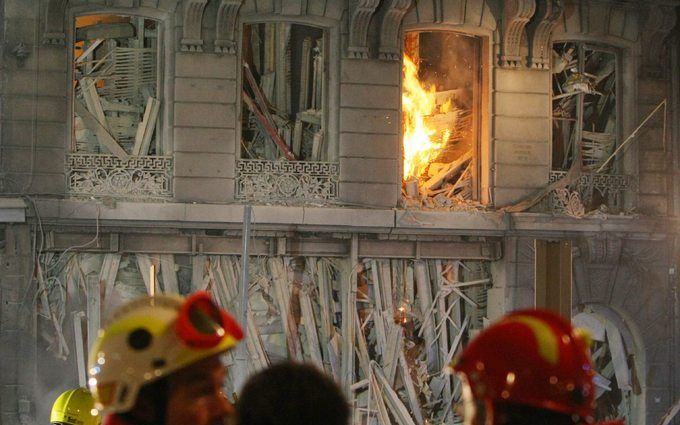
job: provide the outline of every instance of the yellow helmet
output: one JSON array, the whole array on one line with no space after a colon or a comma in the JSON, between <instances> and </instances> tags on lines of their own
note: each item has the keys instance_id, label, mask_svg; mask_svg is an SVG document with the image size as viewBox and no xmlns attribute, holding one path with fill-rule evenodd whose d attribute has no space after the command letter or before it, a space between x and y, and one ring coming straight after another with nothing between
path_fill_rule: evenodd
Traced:
<instances>
[{"instance_id":1,"label":"yellow helmet","mask_svg":"<svg viewBox=\"0 0 680 425\"><path fill-rule=\"evenodd\" d=\"M91 393L86 388L78 388L65 391L58 397L54 403L51 411L50 422L54 424L81 425L99 425L101 421L98 411L94 407L94 401Z\"/></svg>"},{"instance_id":2,"label":"yellow helmet","mask_svg":"<svg viewBox=\"0 0 680 425\"><path fill-rule=\"evenodd\" d=\"M97 409L109 412L126 412L134 406L140 387L184 367L232 348L244 336L241 328L231 316L214 303L207 292L197 292L185 299L176 295L147 296L133 301L121 307L113 316L109 325L101 331L89 357L88 371L89 377L88 384L94 396Z\"/></svg>"}]
</instances>

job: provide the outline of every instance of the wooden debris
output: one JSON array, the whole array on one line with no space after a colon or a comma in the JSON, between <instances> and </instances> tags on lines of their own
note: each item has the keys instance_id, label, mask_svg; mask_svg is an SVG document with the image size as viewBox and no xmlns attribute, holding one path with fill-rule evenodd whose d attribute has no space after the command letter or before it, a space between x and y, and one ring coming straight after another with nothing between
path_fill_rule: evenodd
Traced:
<instances>
[{"instance_id":1,"label":"wooden debris","mask_svg":"<svg viewBox=\"0 0 680 425\"><path fill-rule=\"evenodd\" d=\"M609 344L610 350L618 387L623 390L632 390L630 372L627 361L627 357L620 332L613 323L607 321L605 324L606 333Z\"/></svg>"},{"instance_id":2,"label":"wooden debris","mask_svg":"<svg viewBox=\"0 0 680 425\"><path fill-rule=\"evenodd\" d=\"M127 153L118 143L115 139L99 121L96 117L89 112L85 106L78 100L74 101L75 107L75 112L80 116L87 127L94 131L97 136L98 141L108 150L122 161L127 161L129 157Z\"/></svg>"},{"instance_id":3,"label":"wooden debris","mask_svg":"<svg viewBox=\"0 0 680 425\"><path fill-rule=\"evenodd\" d=\"M138 127L135 138L135 143L132 152L132 156L147 155L149 150L152 136L155 130L157 120L160 109L160 102L152 97L149 97L146 106L143 118Z\"/></svg>"},{"instance_id":4,"label":"wooden debris","mask_svg":"<svg viewBox=\"0 0 680 425\"><path fill-rule=\"evenodd\" d=\"M249 110L254 114L258 121L263 127L271 139L276 145L287 160L294 160L295 158L279 135L275 128L268 122L263 114L259 110L248 94L243 90L242 92L243 98Z\"/></svg>"},{"instance_id":5,"label":"wooden debris","mask_svg":"<svg viewBox=\"0 0 680 425\"><path fill-rule=\"evenodd\" d=\"M459 172L472 158L472 151L468 151L451 163L437 174L424 183L423 188L428 191L431 191L438 188L444 181L452 177Z\"/></svg>"},{"instance_id":6,"label":"wooden debris","mask_svg":"<svg viewBox=\"0 0 680 425\"><path fill-rule=\"evenodd\" d=\"M160 268L162 275L164 289L164 293L179 294L179 286L176 272L175 267L174 254L160 254Z\"/></svg>"}]
</instances>

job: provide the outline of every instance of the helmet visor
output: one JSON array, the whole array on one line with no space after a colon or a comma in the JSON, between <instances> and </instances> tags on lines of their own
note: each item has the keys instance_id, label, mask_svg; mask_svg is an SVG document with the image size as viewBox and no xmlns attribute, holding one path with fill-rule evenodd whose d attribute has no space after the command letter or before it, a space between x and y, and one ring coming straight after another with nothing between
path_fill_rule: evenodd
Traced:
<instances>
[{"instance_id":1,"label":"helmet visor","mask_svg":"<svg viewBox=\"0 0 680 425\"><path fill-rule=\"evenodd\" d=\"M185 344L193 348L200 348L205 349L217 346L220 342L229 332L229 319L233 320L213 302L208 293L204 292L199 292L190 296L181 307L177 321L177 325L176 330L179 337Z\"/></svg>"}]
</instances>

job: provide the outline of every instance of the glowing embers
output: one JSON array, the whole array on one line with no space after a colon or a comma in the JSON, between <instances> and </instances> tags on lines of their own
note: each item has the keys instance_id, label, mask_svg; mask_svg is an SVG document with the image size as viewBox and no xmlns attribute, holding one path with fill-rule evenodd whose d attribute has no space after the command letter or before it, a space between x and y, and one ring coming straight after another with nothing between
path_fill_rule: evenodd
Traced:
<instances>
[{"instance_id":1,"label":"glowing embers","mask_svg":"<svg viewBox=\"0 0 680 425\"><path fill-rule=\"evenodd\" d=\"M478 39L454 33L438 32L424 32L406 34L403 68L402 107L404 205L412 206L455 208L469 205L476 197L476 179L477 123L475 113L479 110L480 74L480 43Z\"/></svg>"}]
</instances>

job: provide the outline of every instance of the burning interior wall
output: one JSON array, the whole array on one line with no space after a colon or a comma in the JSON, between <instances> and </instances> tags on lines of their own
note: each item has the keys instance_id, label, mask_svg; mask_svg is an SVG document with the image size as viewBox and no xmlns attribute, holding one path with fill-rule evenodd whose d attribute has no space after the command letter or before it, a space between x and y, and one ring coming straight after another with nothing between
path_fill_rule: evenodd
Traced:
<instances>
[{"instance_id":1,"label":"burning interior wall","mask_svg":"<svg viewBox=\"0 0 680 425\"><path fill-rule=\"evenodd\" d=\"M405 39L402 92L403 162L404 201L407 206L448 207L473 201L478 199L478 166L481 85L481 38L453 32L434 31L430 32L407 32Z\"/></svg>"}]
</instances>

